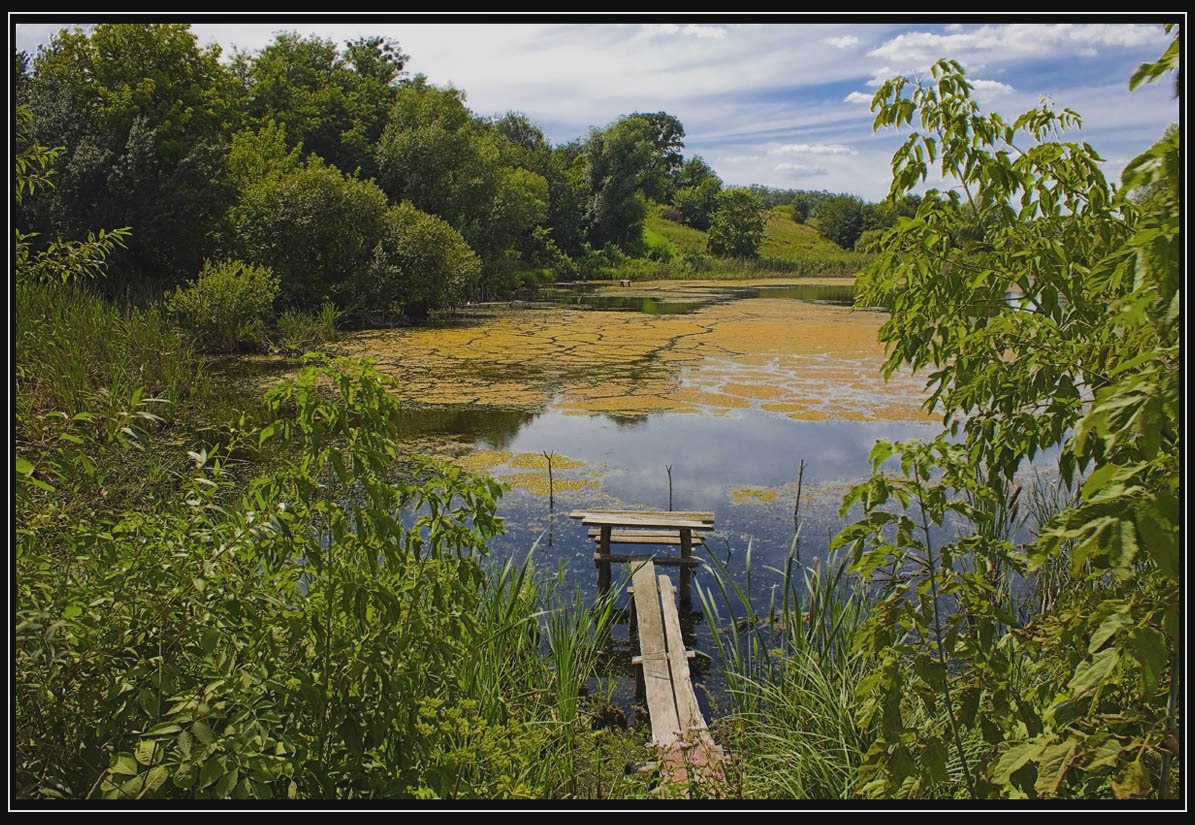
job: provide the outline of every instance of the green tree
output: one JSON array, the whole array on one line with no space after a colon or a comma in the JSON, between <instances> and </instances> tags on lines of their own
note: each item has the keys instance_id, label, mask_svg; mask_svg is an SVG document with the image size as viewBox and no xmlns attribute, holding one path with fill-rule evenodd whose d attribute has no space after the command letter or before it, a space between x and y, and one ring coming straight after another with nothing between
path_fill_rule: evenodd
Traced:
<instances>
[{"instance_id":1,"label":"green tree","mask_svg":"<svg viewBox=\"0 0 1195 825\"><path fill-rule=\"evenodd\" d=\"M685 131L683 126L677 118L663 111L654 113L634 113L627 117L640 120L648 124L655 153L651 167L644 175L640 185L645 195L659 203L670 203L676 190L676 178L682 167Z\"/></svg>"},{"instance_id":2,"label":"green tree","mask_svg":"<svg viewBox=\"0 0 1195 825\"><path fill-rule=\"evenodd\" d=\"M280 281L279 299L286 305L303 308L316 308L329 298L342 305L352 302L352 295L345 295L346 285L367 264L382 235L388 203L385 194L373 183L349 177L315 159L302 167L276 177L266 177L246 187L229 215L239 255L250 263L269 267Z\"/></svg>"},{"instance_id":3,"label":"green tree","mask_svg":"<svg viewBox=\"0 0 1195 825\"><path fill-rule=\"evenodd\" d=\"M529 162L527 151L507 138L503 131L473 117L458 90L428 85L421 77L399 89L387 124L376 147L380 184L392 200L409 200L415 207L440 217L456 228L481 258L483 265L482 289L488 294L500 291L518 245L541 222L547 219L550 206L549 184L543 174L526 167L540 164Z\"/></svg>"},{"instance_id":4,"label":"green tree","mask_svg":"<svg viewBox=\"0 0 1195 825\"><path fill-rule=\"evenodd\" d=\"M425 320L431 310L458 305L473 292L481 273L481 260L458 233L448 223L405 202L387 210L381 236L366 267L353 276L345 293L352 302L351 311L360 316L397 309L413 320Z\"/></svg>"},{"instance_id":5,"label":"green tree","mask_svg":"<svg viewBox=\"0 0 1195 825\"><path fill-rule=\"evenodd\" d=\"M220 50L215 45L201 50L187 24L98 24L89 31L71 29L58 32L35 59L32 77L24 82L33 119L30 133L43 144L64 146L56 189L46 190L26 207L30 225L42 233L79 237L94 226L130 225L133 231L126 251L114 253L111 289L144 279L164 286L198 269L210 250L216 230L233 194L225 184L224 160L228 139L240 114L234 77L219 61Z\"/></svg>"},{"instance_id":6,"label":"green tree","mask_svg":"<svg viewBox=\"0 0 1195 825\"><path fill-rule=\"evenodd\" d=\"M640 241L647 210L641 190L644 182L657 168L659 155L655 145L657 133L651 122L642 118L627 117L616 121L604 130L592 130L583 146L584 169L588 180L589 197L585 215L588 242L597 249L611 243L627 251Z\"/></svg>"},{"instance_id":7,"label":"green tree","mask_svg":"<svg viewBox=\"0 0 1195 825\"><path fill-rule=\"evenodd\" d=\"M672 204L680 214L682 222L699 229L705 230L709 228L712 214L717 209L719 196L722 190L722 182L701 157L694 157L684 163L677 175L675 193L672 200Z\"/></svg>"},{"instance_id":8,"label":"green tree","mask_svg":"<svg viewBox=\"0 0 1195 825\"><path fill-rule=\"evenodd\" d=\"M844 249L852 250L864 228L863 201L854 195L838 194L825 198L817 208L818 226L821 234Z\"/></svg>"},{"instance_id":9,"label":"green tree","mask_svg":"<svg viewBox=\"0 0 1195 825\"><path fill-rule=\"evenodd\" d=\"M797 194L793 199L790 205L790 212L795 223L804 224L810 217L812 206L810 199L805 194Z\"/></svg>"},{"instance_id":10,"label":"green tree","mask_svg":"<svg viewBox=\"0 0 1195 825\"><path fill-rule=\"evenodd\" d=\"M1080 125L1076 113L1043 105L1012 121L981 113L959 64L940 60L922 85L898 77L881 86L874 101L878 127L920 123L894 157L892 197L899 198L926 180L931 164L957 187L927 193L914 218L887 231L878 260L860 277L860 303L887 303L893 312L880 331L889 353L886 369L927 369L931 404L943 413L947 431L931 444L877 445L874 476L843 503L862 505L864 517L835 540L852 548L856 571L865 575L885 565L912 571L908 581L887 594L860 641L881 660L858 696L861 722L879 721L880 735L866 757L859 789L877 795L920 794L945 781L946 755L960 768L968 795L1172 797L1179 728L1179 441L1180 169L1178 134L1169 134L1127 166L1119 193L1102 176L1099 156L1089 144L1060 140L1063 128ZM1036 540L1021 548L1010 543L1010 484L1022 463L1061 443L1059 471L1067 484L1086 468L1077 501L1037 528ZM1005 583L1011 574L1035 574L1052 567L1068 571L1072 583L1029 617L1017 610ZM1140 68L1131 85L1178 68L1177 40L1161 61ZM934 532L953 511L974 529L951 542ZM912 728L907 722L914 702L935 722ZM1159 195L1138 209L1131 196L1142 187L1155 187ZM902 458L900 474L881 472L882 461L894 451Z\"/></svg>"},{"instance_id":11,"label":"green tree","mask_svg":"<svg viewBox=\"0 0 1195 825\"><path fill-rule=\"evenodd\" d=\"M751 258L758 256L766 222L762 200L750 190L735 186L722 192L718 199L718 207L712 215L708 238L709 253L721 256Z\"/></svg>"}]
</instances>

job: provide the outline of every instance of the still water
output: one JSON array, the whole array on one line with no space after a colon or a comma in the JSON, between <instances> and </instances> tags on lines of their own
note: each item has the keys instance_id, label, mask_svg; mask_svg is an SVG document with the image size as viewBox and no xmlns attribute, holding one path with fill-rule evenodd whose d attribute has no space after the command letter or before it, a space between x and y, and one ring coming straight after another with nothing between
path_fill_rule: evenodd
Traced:
<instances>
[{"instance_id":1,"label":"still water","mask_svg":"<svg viewBox=\"0 0 1195 825\"><path fill-rule=\"evenodd\" d=\"M762 612L774 596L793 540L798 468L804 462L800 504L799 565L817 564L843 521L838 512L843 493L869 473L868 454L877 439L933 438L940 425L922 410L922 381L908 375L882 380L883 353L875 338L884 313L851 310L849 283L734 286L686 284L623 290L583 288L550 292L518 310L464 320L457 328L393 331L349 342L349 348L374 358L407 388L405 432L412 445L509 483L500 508L507 532L492 545L492 559L527 557L544 573L562 573L569 587L597 596L594 546L570 510L603 507L714 511L717 526L698 555L715 554L745 588L750 555L750 600ZM716 700L720 687L711 639L694 593L694 611L683 617L692 647L698 649L695 676ZM617 699L629 704L633 686L625 627L617 629L606 669ZM712 572L706 565L693 576L697 587L712 589ZM614 590L626 589L627 565L614 565ZM553 508L549 504L546 454L553 456Z\"/></svg>"}]
</instances>

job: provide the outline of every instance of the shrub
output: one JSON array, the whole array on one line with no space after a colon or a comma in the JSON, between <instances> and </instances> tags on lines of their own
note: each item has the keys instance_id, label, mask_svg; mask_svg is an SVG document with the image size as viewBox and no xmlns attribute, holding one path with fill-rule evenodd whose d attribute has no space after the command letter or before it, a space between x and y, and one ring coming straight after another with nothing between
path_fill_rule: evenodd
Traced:
<instances>
[{"instance_id":1,"label":"shrub","mask_svg":"<svg viewBox=\"0 0 1195 825\"><path fill-rule=\"evenodd\" d=\"M206 262L196 281L171 293L167 299L167 306L193 334L197 345L210 352L236 352L243 343L258 347L264 340L264 323L278 292L278 282L269 268L233 261Z\"/></svg>"}]
</instances>

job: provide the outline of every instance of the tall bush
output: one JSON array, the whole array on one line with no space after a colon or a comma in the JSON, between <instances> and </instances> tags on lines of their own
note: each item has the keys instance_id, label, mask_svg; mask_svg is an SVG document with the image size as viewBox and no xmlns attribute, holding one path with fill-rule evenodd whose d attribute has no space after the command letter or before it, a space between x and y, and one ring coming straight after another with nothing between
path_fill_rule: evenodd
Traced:
<instances>
[{"instance_id":1,"label":"tall bush","mask_svg":"<svg viewBox=\"0 0 1195 825\"><path fill-rule=\"evenodd\" d=\"M240 261L232 260L205 263L195 282L177 289L168 296L166 305L191 332L200 348L210 352L232 353L244 345L259 346L264 342L264 329L279 288L278 281L267 267L250 265Z\"/></svg>"}]
</instances>

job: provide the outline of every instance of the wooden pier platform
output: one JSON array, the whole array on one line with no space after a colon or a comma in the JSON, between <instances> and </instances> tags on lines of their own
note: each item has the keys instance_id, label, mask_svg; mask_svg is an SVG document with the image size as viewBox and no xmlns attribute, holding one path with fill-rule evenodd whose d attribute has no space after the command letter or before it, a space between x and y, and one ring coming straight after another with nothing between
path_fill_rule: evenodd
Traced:
<instances>
[{"instance_id":1,"label":"wooden pier platform","mask_svg":"<svg viewBox=\"0 0 1195 825\"><path fill-rule=\"evenodd\" d=\"M693 553L693 548L704 544L701 534L714 528L714 513L701 511L654 511L594 509L573 511L569 516L592 528L587 532L596 545L594 560L598 570L598 588L601 593L609 589L612 563L637 563L647 559L659 563L680 566L680 598L683 606L687 608L691 602L690 590L692 569L701 562ZM613 545L625 545L679 547L679 557L657 552L639 553L612 553Z\"/></svg>"},{"instance_id":2,"label":"wooden pier platform","mask_svg":"<svg viewBox=\"0 0 1195 825\"><path fill-rule=\"evenodd\" d=\"M692 789L699 786L702 795L717 796L726 785L723 765L725 758L722 748L714 743L697 701L688 664L691 652L685 650L673 584L667 575L656 576L653 561L638 562L632 576L633 612L641 653L632 660L641 667L652 731L652 744L660 751L661 773L665 791L689 796Z\"/></svg>"}]
</instances>

